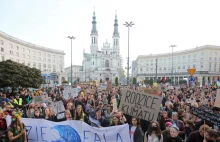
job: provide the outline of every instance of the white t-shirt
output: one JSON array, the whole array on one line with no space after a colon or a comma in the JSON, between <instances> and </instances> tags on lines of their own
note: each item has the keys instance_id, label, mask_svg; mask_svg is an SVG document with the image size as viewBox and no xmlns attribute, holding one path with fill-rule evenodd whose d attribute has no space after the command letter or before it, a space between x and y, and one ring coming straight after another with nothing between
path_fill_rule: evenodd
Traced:
<instances>
[{"instance_id":1,"label":"white t-shirt","mask_svg":"<svg viewBox=\"0 0 220 142\"><path fill-rule=\"evenodd\" d=\"M134 138L133 140L135 129L136 131L136 126L132 126L130 132L130 139L131 141L129 142L134 142Z\"/></svg>"}]
</instances>

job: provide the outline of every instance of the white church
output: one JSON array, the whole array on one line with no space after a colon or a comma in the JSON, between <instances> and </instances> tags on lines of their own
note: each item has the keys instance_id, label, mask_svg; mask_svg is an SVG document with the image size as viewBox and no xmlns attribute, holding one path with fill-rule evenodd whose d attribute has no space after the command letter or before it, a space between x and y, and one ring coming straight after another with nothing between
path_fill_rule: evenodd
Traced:
<instances>
[{"instance_id":1,"label":"white church","mask_svg":"<svg viewBox=\"0 0 220 142\"><path fill-rule=\"evenodd\" d=\"M95 80L99 83L101 79L103 81L101 82L108 81L112 81L112 83L114 83L116 77L120 78L121 67L122 61L120 54L120 50L119 41L120 38L118 30L118 24L117 15L115 16L114 25L114 30L113 34L112 39L113 44L111 46L107 41L102 45L101 50L99 50L98 41L98 35L96 18L95 11L93 14L92 28L90 37L91 37L90 53L85 53L84 51L83 58L83 64L82 62L83 70L83 76L84 80L88 81Z\"/></svg>"}]
</instances>

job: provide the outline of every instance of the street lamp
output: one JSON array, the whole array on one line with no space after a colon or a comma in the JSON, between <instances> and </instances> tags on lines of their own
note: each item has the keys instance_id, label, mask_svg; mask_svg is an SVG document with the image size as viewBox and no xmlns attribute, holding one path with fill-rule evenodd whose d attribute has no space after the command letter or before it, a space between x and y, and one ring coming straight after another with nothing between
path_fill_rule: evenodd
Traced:
<instances>
[{"instance_id":1,"label":"street lamp","mask_svg":"<svg viewBox=\"0 0 220 142\"><path fill-rule=\"evenodd\" d=\"M172 63L171 76L171 85L173 85L173 78L172 80L173 72L173 48L177 46L176 45L172 45L170 46L172 49Z\"/></svg>"},{"instance_id":2,"label":"street lamp","mask_svg":"<svg viewBox=\"0 0 220 142\"><path fill-rule=\"evenodd\" d=\"M122 24L127 27L128 27L128 55L127 68L127 85L129 85L129 68L130 70L129 65L129 38L130 26L131 28L134 24L132 21L128 23L127 21L125 24Z\"/></svg>"},{"instance_id":3,"label":"street lamp","mask_svg":"<svg viewBox=\"0 0 220 142\"><path fill-rule=\"evenodd\" d=\"M71 87L72 85L72 40L76 38L73 36L68 36L67 39L68 37L71 41Z\"/></svg>"}]
</instances>

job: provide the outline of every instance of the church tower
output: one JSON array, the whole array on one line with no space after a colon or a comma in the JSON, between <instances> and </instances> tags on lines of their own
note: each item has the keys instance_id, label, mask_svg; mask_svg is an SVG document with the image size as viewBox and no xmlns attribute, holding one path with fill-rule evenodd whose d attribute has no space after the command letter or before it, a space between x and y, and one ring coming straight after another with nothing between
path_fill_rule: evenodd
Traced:
<instances>
[{"instance_id":1,"label":"church tower","mask_svg":"<svg viewBox=\"0 0 220 142\"><path fill-rule=\"evenodd\" d=\"M119 41L120 38L118 30L118 22L117 15L116 13L114 23L114 27L113 38L112 36L113 40L113 48L114 52L116 52L118 56L120 54Z\"/></svg>"},{"instance_id":2,"label":"church tower","mask_svg":"<svg viewBox=\"0 0 220 142\"><path fill-rule=\"evenodd\" d=\"M92 54L95 54L98 50L98 32L96 26L96 22L97 24L96 19L95 11L94 10L93 15L92 28L90 38L91 36L91 44L90 49Z\"/></svg>"}]
</instances>

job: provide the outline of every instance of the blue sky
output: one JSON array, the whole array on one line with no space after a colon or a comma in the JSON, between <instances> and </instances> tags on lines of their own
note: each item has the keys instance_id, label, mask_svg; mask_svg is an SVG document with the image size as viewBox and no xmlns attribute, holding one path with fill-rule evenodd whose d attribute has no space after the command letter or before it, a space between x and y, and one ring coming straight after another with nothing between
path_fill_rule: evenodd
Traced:
<instances>
[{"instance_id":1,"label":"blue sky","mask_svg":"<svg viewBox=\"0 0 220 142\"><path fill-rule=\"evenodd\" d=\"M220 45L219 35L220 31L220 24L219 15L220 11L219 7L220 3L218 0L181 0L115 0L0 0L0 30L15 37L36 44L51 48L63 50L66 54L65 59L65 67L70 66L70 40L67 39L67 36L72 35L77 38L73 41L73 64L81 64L82 60L83 50L84 48L88 53L90 50L90 35L92 24L92 15L95 5L95 9L97 18L97 27L99 34L99 50L107 38L111 44L112 42L113 27L115 12L117 10L119 25L121 53L124 60L124 65L126 65L127 49L127 29L122 25L127 21L133 21L136 25L131 28L130 37L130 52L131 60L135 60L138 55L143 55L159 53L171 52L171 48L168 47L172 44L176 44L178 46L173 50L178 51L208 44L215 45Z\"/></svg>"}]
</instances>

